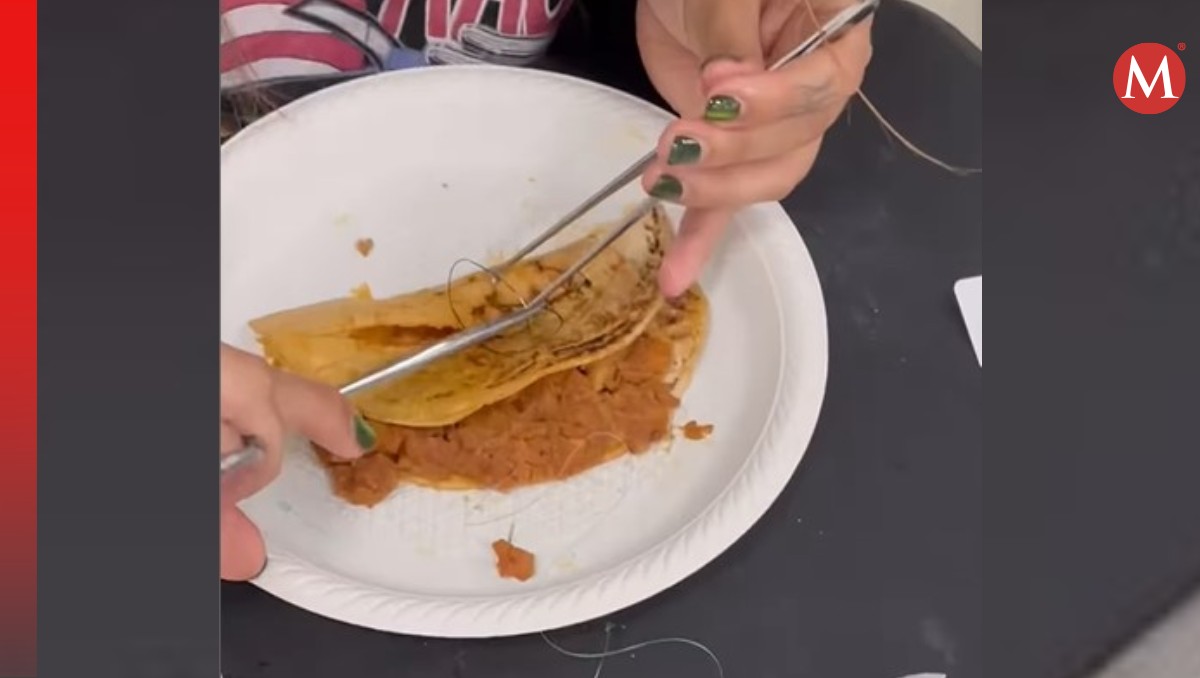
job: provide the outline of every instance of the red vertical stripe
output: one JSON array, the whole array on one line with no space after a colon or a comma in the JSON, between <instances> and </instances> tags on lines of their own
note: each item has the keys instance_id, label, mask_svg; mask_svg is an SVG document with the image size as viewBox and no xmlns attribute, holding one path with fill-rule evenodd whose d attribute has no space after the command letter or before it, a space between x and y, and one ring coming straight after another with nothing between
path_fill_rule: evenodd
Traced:
<instances>
[{"instance_id":1,"label":"red vertical stripe","mask_svg":"<svg viewBox=\"0 0 1200 678\"><path fill-rule=\"evenodd\" d=\"M5 107L8 133L5 153L0 154L0 200L6 245L0 249L0 304L2 308L5 364L3 407L0 411L0 438L3 442L4 469L0 476L0 598L0 675L33 676L36 671L37 556L37 420L37 43L37 4L33 2L6 3L6 37L0 50L0 62L5 63L9 105Z\"/></svg>"},{"instance_id":2,"label":"red vertical stripe","mask_svg":"<svg viewBox=\"0 0 1200 678\"><path fill-rule=\"evenodd\" d=\"M477 23L481 20L485 4L485 0L458 0L455 6L453 21L451 29L450 37L455 40L460 39L460 32L463 26Z\"/></svg>"},{"instance_id":3,"label":"red vertical stripe","mask_svg":"<svg viewBox=\"0 0 1200 678\"><path fill-rule=\"evenodd\" d=\"M507 36L515 36L519 34L521 13L524 0L500 0L501 4L498 25L498 32Z\"/></svg>"},{"instance_id":4,"label":"red vertical stripe","mask_svg":"<svg viewBox=\"0 0 1200 678\"><path fill-rule=\"evenodd\" d=\"M388 33L394 37L399 37L404 19L409 5L412 0L385 0L381 13L380 22L383 29ZM418 2L422 2L425 0L414 0Z\"/></svg>"},{"instance_id":5,"label":"red vertical stripe","mask_svg":"<svg viewBox=\"0 0 1200 678\"><path fill-rule=\"evenodd\" d=\"M428 39L433 40L448 39L450 5L449 0L426 0L427 4L426 15L426 34Z\"/></svg>"}]
</instances>

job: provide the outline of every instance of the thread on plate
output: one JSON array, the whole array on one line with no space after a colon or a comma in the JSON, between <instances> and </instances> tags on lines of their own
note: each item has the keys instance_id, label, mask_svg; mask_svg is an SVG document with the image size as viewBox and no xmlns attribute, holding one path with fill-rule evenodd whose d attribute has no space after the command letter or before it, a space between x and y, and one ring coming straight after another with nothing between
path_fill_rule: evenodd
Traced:
<instances>
[{"instance_id":1,"label":"thread on plate","mask_svg":"<svg viewBox=\"0 0 1200 678\"><path fill-rule=\"evenodd\" d=\"M463 527L467 528L480 527L514 519L526 511L532 508L545 499L548 493L547 491L543 491L535 497L535 498L511 511L497 516L481 520L473 521L466 519L465 513Z\"/></svg>"},{"instance_id":2,"label":"thread on plate","mask_svg":"<svg viewBox=\"0 0 1200 678\"><path fill-rule=\"evenodd\" d=\"M464 519L463 528L481 527L511 519L515 530L515 520L527 511L544 500L551 494L551 490L544 490L529 502L513 510L498 516L482 520L474 521ZM601 518L606 517L618 506L631 490L633 483L627 476L621 485L620 491L617 497L607 509L602 513ZM596 464L590 467L568 475L564 475L560 469L560 478L554 482L563 482L601 465ZM676 440L674 436L669 436L666 446L661 449L665 452L670 452L673 448ZM588 437L601 436L608 436L620 441L619 436L606 432L594 432ZM573 548L578 541L587 537L587 533L582 533L573 541L569 543L566 548ZM632 477L636 478L638 472L635 467ZM622 441L626 448L626 454L629 454L627 445ZM511 544L511 531L509 539Z\"/></svg>"},{"instance_id":3,"label":"thread on plate","mask_svg":"<svg viewBox=\"0 0 1200 678\"><path fill-rule=\"evenodd\" d=\"M650 640L615 649L611 649L611 637L615 624L608 622L605 626L605 640L604 649L599 652L578 652L566 649L554 641L544 632L540 634L545 642L553 649L560 654L570 658L582 660L599 660L593 678L599 678L603 668L605 660L610 657L631 653L647 648L662 645L682 645L696 649L704 653L715 667L717 678L724 678L723 666L714 652L704 644L688 638L678 637L670 637Z\"/></svg>"}]
</instances>

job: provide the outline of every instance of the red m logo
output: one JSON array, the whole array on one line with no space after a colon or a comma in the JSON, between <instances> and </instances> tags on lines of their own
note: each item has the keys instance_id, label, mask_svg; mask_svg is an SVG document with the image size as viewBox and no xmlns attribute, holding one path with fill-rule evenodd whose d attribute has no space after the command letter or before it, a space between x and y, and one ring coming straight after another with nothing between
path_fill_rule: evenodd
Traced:
<instances>
[{"instance_id":1,"label":"red m logo","mask_svg":"<svg viewBox=\"0 0 1200 678\"><path fill-rule=\"evenodd\" d=\"M1143 114L1154 114L1161 113L1174 106L1182 94L1186 83L1186 75L1184 65L1178 54L1166 46L1156 43L1142 43L1130 48L1119 59L1114 70L1113 79L1114 90L1122 102L1130 109ZM1153 69L1153 76L1147 80L1147 69Z\"/></svg>"}]
</instances>

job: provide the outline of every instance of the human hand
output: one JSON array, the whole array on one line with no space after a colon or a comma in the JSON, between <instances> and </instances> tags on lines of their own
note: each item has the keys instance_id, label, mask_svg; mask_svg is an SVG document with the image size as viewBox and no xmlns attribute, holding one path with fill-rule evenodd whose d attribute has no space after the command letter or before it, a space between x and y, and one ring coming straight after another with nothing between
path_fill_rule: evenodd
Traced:
<instances>
[{"instance_id":1,"label":"human hand","mask_svg":"<svg viewBox=\"0 0 1200 678\"><path fill-rule=\"evenodd\" d=\"M221 496L220 517L221 579L244 580L255 576L265 567L265 548L259 531L235 503L264 488L279 473L285 432L292 431L300 434L337 456L351 458L359 456L374 445L374 433L335 389L272 369L260 358L223 344L220 353L220 454L225 455L245 447L248 438L253 438L265 452L264 459L234 472L239 475L229 492Z\"/></svg>"},{"instance_id":2,"label":"human hand","mask_svg":"<svg viewBox=\"0 0 1200 678\"><path fill-rule=\"evenodd\" d=\"M643 185L651 195L686 206L678 237L664 260L659 282L665 296L676 297L695 282L736 209L753 203L783 199L808 174L816 158L824 134L859 87L871 56L870 19L846 31L840 38L772 73L765 69L800 44L839 11L849 6L852 0L638 0L637 35L642 58L652 83L682 118L669 126L658 142L658 159L643 176Z\"/></svg>"}]
</instances>

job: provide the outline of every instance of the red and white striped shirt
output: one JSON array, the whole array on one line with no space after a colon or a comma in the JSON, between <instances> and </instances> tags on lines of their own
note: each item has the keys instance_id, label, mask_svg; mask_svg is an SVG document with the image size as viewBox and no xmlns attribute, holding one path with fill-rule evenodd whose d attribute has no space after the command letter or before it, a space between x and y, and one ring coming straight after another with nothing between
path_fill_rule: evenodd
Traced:
<instances>
[{"instance_id":1,"label":"red and white striped shirt","mask_svg":"<svg viewBox=\"0 0 1200 678\"><path fill-rule=\"evenodd\" d=\"M337 79L430 64L482 62L525 66L543 55L572 0L220 0L221 27L220 64L222 91L287 82Z\"/></svg>"}]
</instances>

